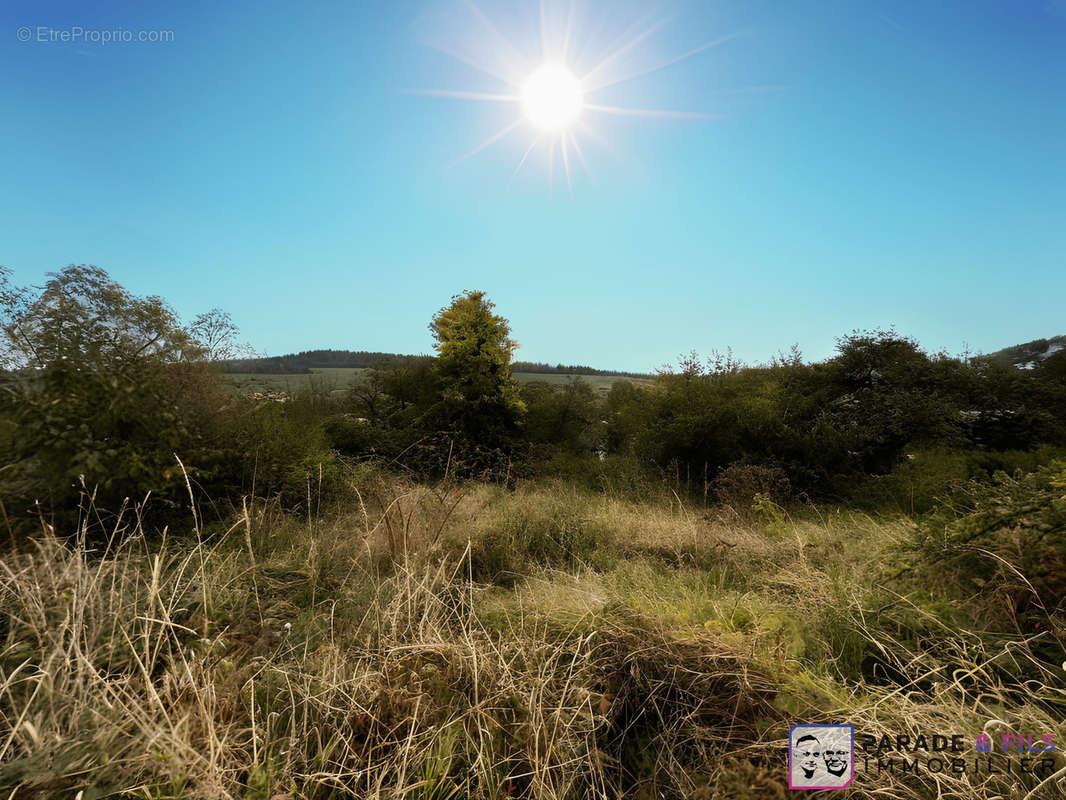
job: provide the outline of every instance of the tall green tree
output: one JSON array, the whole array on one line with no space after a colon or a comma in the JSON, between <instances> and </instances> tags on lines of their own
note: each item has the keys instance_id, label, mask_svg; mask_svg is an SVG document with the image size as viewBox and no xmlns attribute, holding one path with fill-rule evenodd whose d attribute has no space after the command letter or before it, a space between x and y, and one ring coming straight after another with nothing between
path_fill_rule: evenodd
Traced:
<instances>
[{"instance_id":1,"label":"tall green tree","mask_svg":"<svg viewBox=\"0 0 1066 800\"><path fill-rule=\"evenodd\" d=\"M439 424L465 436L470 444L492 447L502 446L514 435L525 412L525 406L520 397L518 383L511 373L511 359L518 345L510 336L510 324L504 317L494 313L494 305L481 291L467 291L453 297L451 303L436 314L429 326L436 342L440 400L433 410L432 417Z\"/></svg>"}]
</instances>

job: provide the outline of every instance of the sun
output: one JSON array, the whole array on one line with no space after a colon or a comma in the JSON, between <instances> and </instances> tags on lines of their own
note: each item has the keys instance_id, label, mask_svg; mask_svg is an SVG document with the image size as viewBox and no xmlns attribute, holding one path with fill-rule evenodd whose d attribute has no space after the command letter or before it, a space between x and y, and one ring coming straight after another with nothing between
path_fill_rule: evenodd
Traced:
<instances>
[{"instance_id":1,"label":"sun","mask_svg":"<svg viewBox=\"0 0 1066 800\"><path fill-rule=\"evenodd\" d=\"M669 119L714 119L718 114L607 104L602 91L665 69L735 38L739 34L727 34L671 56L640 52L650 47L649 40L668 20L646 17L630 22L596 14L592 0L520 0L519 5L528 5L530 14L504 15L520 26L511 30L519 36L513 41L477 4L480 0L440 0L454 9L445 15L427 15L424 41L435 49L500 82L494 90L482 91L464 88L411 90L419 94L469 101L495 103L514 106L514 118L452 164L463 161L523 129L530 139L512 174L512 181L536 153L545 157L549 188L552 188L557 163L570 191L575 164L592 177L582 144L590 140L611 149L599 129L604 116ZM540 26L526 27L536 15Z\"/></svg>"},{"instance_id":2,"label":"sun","mask_svg":"<svg viewBox=\"0 0 1066 800\"><path fill-rule=\"evenodd\" d=\"M580 81L563 64L545 63L532 73L522 87L521 102L523 114L535 126L545 131L556 132L565 130L577 120L584 103L584 96Z\"/></svg>"}]
</instances>

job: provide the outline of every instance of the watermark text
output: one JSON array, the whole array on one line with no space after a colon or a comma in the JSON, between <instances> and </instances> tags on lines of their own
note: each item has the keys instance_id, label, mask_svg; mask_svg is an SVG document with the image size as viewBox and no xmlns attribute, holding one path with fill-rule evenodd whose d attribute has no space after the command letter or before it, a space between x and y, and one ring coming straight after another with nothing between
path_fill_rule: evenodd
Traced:
<instances>
[{"instance_id":1,"label":"watermark text","mask_svg":"<svg viewBox=\"0 0 1066 800\"><path fill-rule=\"evenodd\" d=\"M32 43L117 44L140 43L169 43L174 41L174 30L150 30L145 29L135 30L121 27L107 28L98 28L79 26L56 27L44 25L19 26L16 31L16 38L19 42Z\"/></svg>"}]
</instances>

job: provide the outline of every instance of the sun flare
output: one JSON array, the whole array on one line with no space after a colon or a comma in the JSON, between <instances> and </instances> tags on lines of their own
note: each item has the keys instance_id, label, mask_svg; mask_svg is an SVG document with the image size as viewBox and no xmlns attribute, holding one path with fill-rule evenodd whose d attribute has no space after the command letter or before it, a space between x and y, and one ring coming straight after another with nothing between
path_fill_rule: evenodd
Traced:
<instances>
[{"instance_id":1,"label":"sun flare","mask_svg":"<svg viewBox=\"0 0 1066 800\"><path fill-rule=\"evenodd\" d=\"M583 104L583 93L580 82L564 65L547 63L538 68L526 81L522 90L522 109L525 116L529 121L542 130L556 132L566 129L575 122L581 111Z\"/></svg>"},{"instance_id":2,"label":"sun flare","mask_svg":"<svg viewBox=\"0 0 1066 800\"><path fill-rule=\"evenodd\" d=\"M453 163L465 160L525 129L530 136L511 176L512 181L529 161L539 153L546 164L550 189L557 163L570 191L575 164L593 176L585 157L583 143L590 140L610 150L608 141L599 129L604 117L675 119L713 119L719 114L638 107L604 101L601 91L666 69L735 38L737 34L723 35L675 55L653 55L648 41L668 20L648 17L614 28L606 17L596 19L593 4L584 0L526 0L526 4L539 14L539 26L528 26L530 17L518 18L517 38L513 40L477 5L478 0L455 0L451 14L431 17L435 24L426 31L427 44L502 84L498 88L485 91L468 88L412 90L416 93L454 99L516 106L515 118Z\"/></svg>"}]
</instances>

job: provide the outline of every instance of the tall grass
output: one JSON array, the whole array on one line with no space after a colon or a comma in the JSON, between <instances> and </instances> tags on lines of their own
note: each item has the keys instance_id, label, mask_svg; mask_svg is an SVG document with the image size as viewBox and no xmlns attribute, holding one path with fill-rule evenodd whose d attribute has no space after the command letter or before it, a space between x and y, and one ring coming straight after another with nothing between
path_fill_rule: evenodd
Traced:
<instances>
[{"instance_id":1,"label":"tall grass","mask_svg":"<svg viewBox=\"0 0 1066 800\"><path fill-rule=\"evenodd\" d=\"M786 797L785 751L789 725L802 721L851 722L867 733L978 732L983 728L1059 732L1066 698L1063 672L1031 655L1026 637L995 637L949 625L934 601L889 591L879 560L909 534L906 522L829 514L791 521L739 522L669 504L638 504L563 488L525 487L512 494L492 487L428 486L373 475L360 483L349 509L293 520L265 502L247 503L231 525L180 537L144 532L135 514L120 519L101 545L87 523L72 540L45 535L0 563L0 789L7 798L429 798ZM1058 797L1064 788L1061 758L1049 783L1012 775L885 775L849 789L849 797L914 798ZM478 569L502 541L511 552L506 570Z\"/></svg>"}]
</instances>

